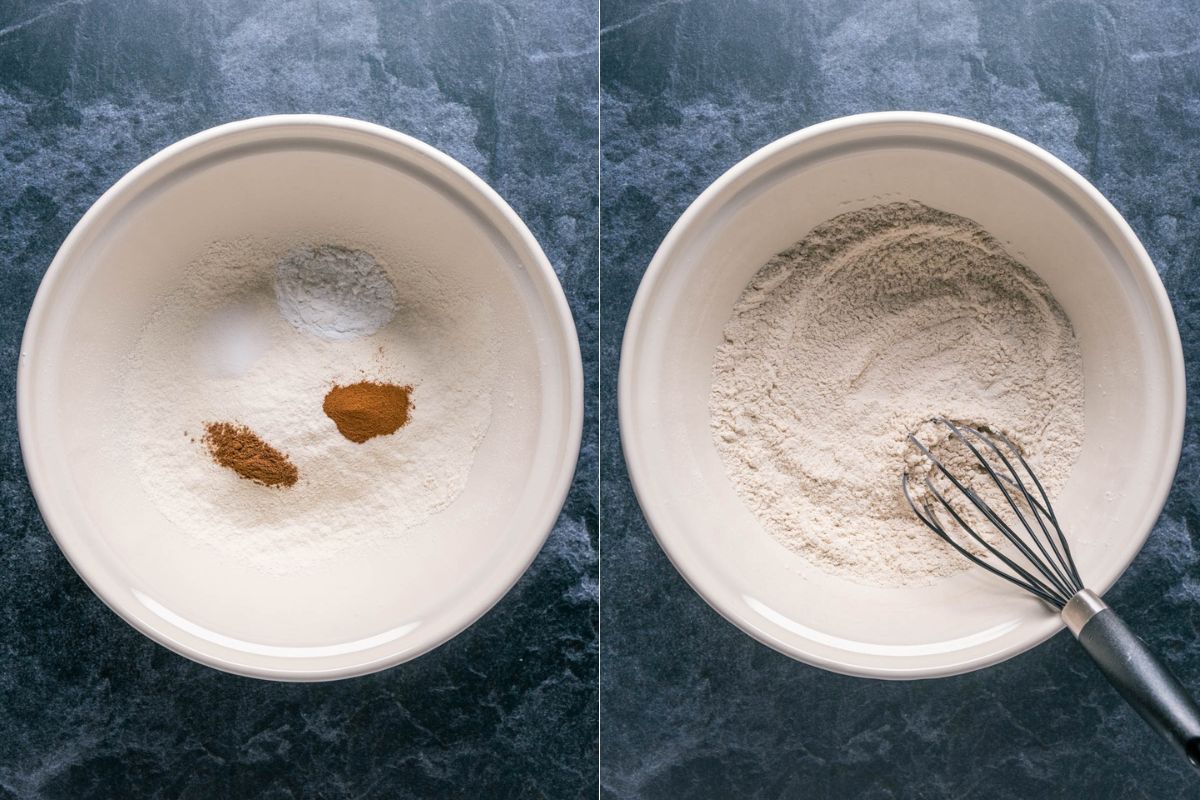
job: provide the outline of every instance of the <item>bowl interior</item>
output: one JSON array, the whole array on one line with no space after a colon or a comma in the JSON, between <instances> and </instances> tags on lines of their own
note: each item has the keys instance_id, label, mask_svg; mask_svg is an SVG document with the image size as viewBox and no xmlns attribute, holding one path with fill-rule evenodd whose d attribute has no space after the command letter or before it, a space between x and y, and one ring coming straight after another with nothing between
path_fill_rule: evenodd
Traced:
<instances>
[{"instance_id":1,"label":"bowl interior","mask_svg":"<svg viewBox=\"0 0 1200 800\"><path fill-rule=\"evenodd\" d=\"M994 578L972 570L925 587L877 588L822 573L768 535L736 494L710 436L708 404L713 356L733 306L749 279L769 257L804 236L814 226L840 213L895 199L910 199L978 221L1045 280L1073 323L1083 353L1087 440L1057 505L1085 581L1098 592L1107 588L1135 556L1157 515L1173 475L1181 431L1182 388L1177 333L1169 307L1134 235L1092 195L1030 146L979 126L873 114L871 122L831 126L769 146L721 178L687 213L665 241L643 282L627 332L621 379L622 437L634 485L653 529L681 573L717 610L755 637L802 660L841 672L886 677L949 675L995 662L1033 645L1058 630L1058 618L1038 602Z\"/></svg>"},{"instance_id":2,"label":"bowl interior","mask_svg":"<svg viewBox=\"0 0 1200 800\"><path fill-rule=\"evenodd\" d=\"M564 497L578 448L580 387L577 344L562 294L540 250L506 205L462 168L414 140L366 124L303 118L276 118L235 124L191 139L141 166L99 202L60 251L32 313L21 364L22 439L33 484L45 518L71 561L100 596L133 624L165 644L215 666L260 676L311 679L363 672L412 657L450 638L489 608L521 574L545 539ZM182 533L154 506L110 433L120 417L120 374L141 330L169 292L180 284L185 268L210 242L247 236L320 239L324 234L351 242L360 236L385 258L428 267L490 303L497 347L491 422L461 495L440 514L380 547L353 546L312 570L283 576L268 575Z\"/></svg>"}]
</instances>

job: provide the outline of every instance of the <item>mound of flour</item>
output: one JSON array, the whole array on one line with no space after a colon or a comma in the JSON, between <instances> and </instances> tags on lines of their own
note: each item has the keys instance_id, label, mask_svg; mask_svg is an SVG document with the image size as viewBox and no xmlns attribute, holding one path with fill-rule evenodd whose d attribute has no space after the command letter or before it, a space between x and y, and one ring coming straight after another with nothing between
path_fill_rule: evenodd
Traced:
<instances>
[{"instance_id":1,"label":"mound of flour","mask_svg":"<svg viewBox=\"0 0 1200 800\"><path fill-rule=\"evenodd\" d=\"M906 435L934 415L991 426L1022 447L1052 497L1063 485L1080 450L1083 434L1082 358L1069 321L1040 278L1008 255L997 241L971 220L911 202L880 205L834 217L767 263L751 281L737 303L715 357L710 402L712 432L727 471L739 495L773 536L824 570L870 585L923 584L969 567L969 563L919 523L903 499L900 477L908 450Z\"/></svg>"},{"instance_id":2,"label":"mound of flour","mask_svg":"<svg viewBox=\"0 0 1200 800\"><path fill-rule=\"evenodd\" d=\"M214 244L189 267L184 285L168 297L144 329L123 375L124 447L145 488L162 513L183 531L231 556L278 575L307 570L352 545L367 545L400 536L450 504L464 488L478 446L489 426L496 357L491 312L486 300L424 268L388 266L385 260L339 248L335 260L388 271L388 289L396 294L391 312L372 335L347 336L331 298L354 295L329 272L319 277L314 292L294 291L289 297L311 313L296 327L280 312L285 298L276 291L280 265L302 253L322 252L273 242L244 240ZM347 440L321 408L331 386L373 380L413 386L411 420L396 433L359 444ZM289 488L267 488L216 465L201 438L206 422L241 423L288 456L299 472L299 481ZM362 303L345 309L349 320L363 320ZM351 270L344 280L360 286L364 274ZM321 336L321 329L338 331L337 337Z\"/></svg>"}]
</instances>

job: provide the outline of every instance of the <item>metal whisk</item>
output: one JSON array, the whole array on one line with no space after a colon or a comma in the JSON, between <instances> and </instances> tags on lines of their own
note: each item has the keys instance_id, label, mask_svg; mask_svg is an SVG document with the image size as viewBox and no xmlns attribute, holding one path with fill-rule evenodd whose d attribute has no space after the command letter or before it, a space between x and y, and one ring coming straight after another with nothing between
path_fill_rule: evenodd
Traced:
<instances>
[{"instance_id":1,"label":"metal whisk","mask_svg":"<svg viewBox=\"0 0 1200 800\"><path fill-rule=\"evenodd\" d=\"M949 445L966 449L960 452L977 471L974 475L956 474L915 435L908 436L922 458L904 470L902 485L905 498L920 520L960 554L989 572L1029 592L1057 610L1066 625L1115 688L1146 721L1194 764L1200 768L1200 710L1188 692L1147 647L1096 594L1085 588L1072 556L1068 542L1042 485L1019 450L1004 436L938 418L930 422L946 430ZM997 530L1001 537L981 535L973 526L986 524ZM951 529L966 535L966 540L950 533L943 521L947 516ZM983 491L994 501L994 505L984 500ZM923 480L914 473L924 469Z\"/></svg>"}]
</instances>

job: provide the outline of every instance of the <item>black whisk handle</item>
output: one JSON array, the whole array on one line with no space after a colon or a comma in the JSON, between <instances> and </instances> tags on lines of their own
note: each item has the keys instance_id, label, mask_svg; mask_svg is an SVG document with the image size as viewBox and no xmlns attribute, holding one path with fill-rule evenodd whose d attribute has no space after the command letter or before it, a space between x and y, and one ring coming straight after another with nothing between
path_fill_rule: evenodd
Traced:
<instances>
[{"instance_id":1,"label":"black whisk handle","mask_svg":"<svg viewBox=\"0 0 1200 800\"><path fill-rule=\"evenodd\" d=\"M1138 636L1130 630L1118 616L1090 591L1085 590L1073 597L1061 614L1079 642L1096 663L1109 681L1136 711L1195 766L1200 768L1200 710L1190 694Z\"/></svg>"}]
</instances>

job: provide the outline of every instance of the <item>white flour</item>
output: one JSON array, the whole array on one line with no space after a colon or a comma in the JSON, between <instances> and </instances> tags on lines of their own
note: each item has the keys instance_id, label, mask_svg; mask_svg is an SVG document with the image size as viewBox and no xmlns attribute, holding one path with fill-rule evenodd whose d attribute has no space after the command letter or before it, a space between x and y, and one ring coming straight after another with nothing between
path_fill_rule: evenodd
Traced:
<instances>
[{"instance_id":1,"label":"white flour","mask_svg":"<svg viewBox=\"0 0 1200 800\"><path fill-rule=\"evenodd\" d=\"M145 488L165 516L186 532L230 555L278 575L310 569L350 545L368 545L401 535L451 503L465 485L476 450L490 423L495 362L490 310L485 300L422 267L388 264L395 295L393 318L371 336L330 339L298 331L282 314L273 286L280 257L298 252L292 244L239 240L215 244L189 268L185 285L168 298L143 332L124 375L128 452ZM413 386L411 421L395 433L358 444L345 439L321 409L325 393L333 386L366 379ZM299 471L299 481L291 488L268 488L244 479L214 463L201 439L205 422L239 422L285 453ZM327 325L330 304L303 324ZM335 297L340 289L325 282L321 298ZM343 334L349 328L333 320L332 327ZM361 305L347 314L361 319Z\"/></svg>"},{"instance_id":2,"label":"white flour","mask_svg":"<svg viewBox=\"0 0 1200 800\"><path fill-rule=\"evenodd\" d=\"M710 404L712 431L726 468L738 492L768 532L822 569L874 586L926 583L969 567L969 563L916 521L899 490L908 433L933 415L993 426L1024 449L1052 497L1063 485L1081 447L1083 432L1082 360L1070 323L1043 283L973 221L910 202L878 206L835 217L768 262L752 280L737 303L715 357Z\"/></svg>"}]
</instances>

